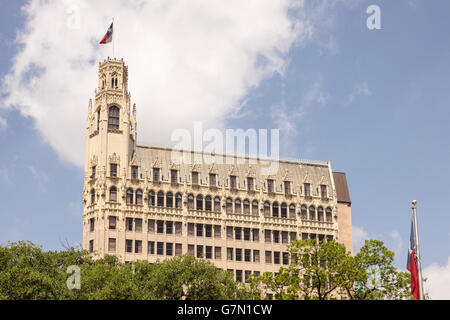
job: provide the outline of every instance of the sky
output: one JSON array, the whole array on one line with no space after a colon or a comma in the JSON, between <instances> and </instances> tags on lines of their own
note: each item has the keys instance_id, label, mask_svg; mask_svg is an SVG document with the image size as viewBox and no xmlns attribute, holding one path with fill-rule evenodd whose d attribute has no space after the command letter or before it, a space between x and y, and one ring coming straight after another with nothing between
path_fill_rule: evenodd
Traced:
<instances>
[{"instance_id":1,"label":"sky","mask_svg":"<svg viewBox=\"0 0 450 320\"><path fill-rule=\"evenodd\" d=\"M419 236L426 290L432 299L450 299L450 217L446 203L450 195L449 103L450 99L450 43L448 39L450 2L443 0L428 1L422 0L330 0L186 1L14 1L0 0L0 183L0 244L21 240L30 240L48 250L58 250L82 242L82 208L81 197L84 173L85 129L88 103L96 88L98 62L112 55L112 45L97 45L114 17L114 54L129 65L129 87L132 101L137 104L138 143L146 145L171 143L171 133L178 128L192 129L194 121L201 121L204 128L233 129L280 129L280 156L331 161L333 170L346 172L352 203L353 242L356 252L366 239L381 239L395 254L395 266L405 271L411 224L411 200L417 199ZM379 7L380 28L367 28L373 12L367 10L371 4Z\"/></svg>"}]
</instances>

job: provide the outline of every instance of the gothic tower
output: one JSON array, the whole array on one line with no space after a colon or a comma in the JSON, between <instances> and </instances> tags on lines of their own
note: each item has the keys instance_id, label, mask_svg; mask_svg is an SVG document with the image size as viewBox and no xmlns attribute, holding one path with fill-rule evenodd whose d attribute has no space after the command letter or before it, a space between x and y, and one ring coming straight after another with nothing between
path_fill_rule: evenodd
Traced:
<instances>
[{"instance_id":1,"label":"gothic tower","mask_svg":"<svg viewBox=\"0 0 450 320\"><path fill-rule=\"evenodd\" d=\"M85 217L89 216L90 221L94 218L93 224L98 224L98 221L105 218L101 215L105 212L106 194L112 185L116 185L121 180L129 174L129 168L135 154L136 144L136 105L131 112L130 94L128 90L128 69L123 60L109 58L99 64L98 77L98 86L95 90L95 101L89 100L86 133L86 148L85 173L83 199L84 205L84 224L88 223ZM100 253L104 247L102 239L94 239L93 244L86 243L85 234L89 227L84 226L83 249L89 249L89 245L94 245L94 250ZM117 196L122 195L118 187Z\"/></svg>"}]
</instances>

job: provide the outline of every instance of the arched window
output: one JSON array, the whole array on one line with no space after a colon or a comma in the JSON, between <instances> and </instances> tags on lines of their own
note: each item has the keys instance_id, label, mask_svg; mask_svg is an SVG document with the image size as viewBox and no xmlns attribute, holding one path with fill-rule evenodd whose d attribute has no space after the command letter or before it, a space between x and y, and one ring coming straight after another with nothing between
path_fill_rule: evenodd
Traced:
<instances>
[{"instance_id":1,"label":"arched window","mask_svg":"<svg viewBox=\"0 0 450 320\"><path fill-rule=\"evenodd\" d=\"M112 202L116 202L117 200L117 188L114 186L113 185L110 189L109 196L109 200Z\"/></svg>"},{"instance_id":2,"label":"arched window","mask_svg":"<svg viewBox=\"0 0 450 320\"><path fill-rule=\"evenodd\" d=\"M274 217L278 217L279 215L279 207L278 202L274 202L272 205L272 216Z\"/></svg>"},{"instance_id":3,"label":"arched window","mask_svg":"<svg viewBox=\"0 0 450 320\"><path fill-rule=\"evenodd\" d=\"M139 188L136 192L136 204L141 205L142 205L142 192Z\"/></svg>"},{"instance_id":4,"label":"arched window","mask_svg":"<svg viewBox=\"0 0 450 320\"><path fill-rule=\"evenodd\" d=\"M207 211L211 211L212 209L212 200L210 196L206 196L205 201L205 210Z\"/></svg>"},{"instance_id":5,"label":"arched window","mask_svg":"<svg viewBox=\"0 0 450 320\"><path fill-rule=\"evenodd\" d=\"M155 192L152 190L149 191L149 195L148 204L151 206L155 206Z\"/></svg>"},{"instance_id":6,"label":"arched window","mask_svg":"<svg viewBox=\"0 0 450 320\"><path fill-rule=\"evenodd\" d=\"M130 189L127 189L126 194L126 203L129 204L133 204L133 191L130 187Z\"/></svg>"},{"instance_id":7,"label":"arched window","mask_svg":"<svg viewBox=\"0 0 450 320\"><path fill-rule=\"evenodd\" d=\"M191 194L189 194L188 197L188 201L187 206L188 204L188 209L194 209L194 196Z\"/></svg>"},{"instance_id":8,"label":"arched window","mask_svg":"<svg viewBox=\"0 0 450 320\"><path fill-rule=\"evenodd\" d=\"M198 195L196 198L196 209L199 210L203 210L203 197L202 195Z\"/></svg>"},{"instance_id":9,"label":"arched window","mask_svg":"<svg viewBox=\"0 0 450 320\"><path fill-rule=\"evenodd\" d=\"M318 210L318 221L324 221L324 214L323 207L319 206L317 212Z\"/></svg>"},{"instance_id":10,"label":"arched window","mask_svg":"<svg viewBox=\"0 0 450 320\"><path fill-rule=\"evenodd\" d=\"M307 207L304 205L302 205L301 208L301 219L303 220L307 220Z\"/></svg>"},{"instance_id":11,"label":"arched window","mask_svg":"<svg viewBox=\"0 0 450 320\"><path fill-rule=\"evenodd\" d=\"M226 201L226 213L232 213L232 209L233 203L232 205L232 200L231 198L227 198Z\"/></svg>"},{"instance_id":12,"label":"arched window","mask_svg":"<svg viewBox=\"0 0 450 320\"><path fill-rule=\"evenodd\" d=\"M327 207L326 210L326 221L328 222L332 222L332 209L329 207Z\"/></svg>"},{"instance_id":13,"label":"arched window","mask_svg":"<svg viewBox=\"0 0 450 320\"><path fill-rule=\"evenodd\" d=\"M270 216L270 203L268 202L264 202L264 216Z\"/></svg>"},{"instance_id":14,"label":"arched window","mask_svg":"<svg viewBox=\"0 0 450 320\"><path fill-rule=\"evenodd\" d=\"M178 208L182 208L182 195L179 193L177 193L175 197L175 207Z\"/></svg>"},{"instance_id":15,"label":"arched window","mask_svg":"<svg viewBox=\"0 0 450 320\"><path fill-rule=\"evenodd\" d=\"M250 214L250 203L248 199L245 199L243 203L244 213L245 214Z\"/></svg>"},{"instance_id":16,"label":"arched window","mask_svg":"<svg viewBox=\"0 0 450 320\"><path fill-rule=\"evenodd\" d=\"M309 209L309 218L310 220L314 220L316 219L315 216L315 208L314 206L310 206Z\"/></svg>"},{"instance_id":17,"label":"arched window","mask_svg":"<svg viewBox=\"0 0 450 320\"><path fill-rule=\"evenodd\" d=\"M169 191L166 195L166 206L172 208L173 206L173 194L170 192Z\"/></svg>"},{"instance_id":18,"label":"arched window","mask_svg":"<svg viewBox=\"0 0 450 320\"><path fill-rule=\"evenodd\" d=\"M295 209L295 205L293 204L292 203L289 207L289 217L290 219L294 219L296 218Z\"/></svg>"},{"instance_id":19,"label":"arched window","mask_svg":"<svg viewBox=\"0 0 450 320\"><path fill-rule=\"evenodd\" d=\"M283 218L287 218L287 205L286 203L282 203L281 206L281 217Z\"/></svg>"},{"instance_id":20,"label":"arched window","mask_svg":"<svg viewBox=\"0 0 450 320\"><path fill-rule=\"evenodd\" d=\"M257 200L253 200L252 205L252 215L258 215L258 202Z\"/></svg>"},{"instance_id":21,"label":"arched window","mask_svg":"<svg viewBox=\"0 0 450 320\"><path fill-rule=\"evenodd\" d=\"M241 200L239 198L235 200L235 213L237 214L241 214L242 212L241 204Z\"/></svg>"},{"instance_id":22,"label":"arched window","mask_svg":"<svg viewBox=\"0 0 450 320\"><path fill-rule=\"evenodd\" d=\"M214 211L219 212L220 212L220 208L221 202L219 197L215 197L214 200Z\"/></svg>"},{"instance_id":23,"label":"arched window","mask_svg":"<svg viewBox=\"0 0 450 320\"><path fill-rule=\"evenodd\" d=\"M113 129L118 130L119 128L119 113L120 115L119 108L116 106L112 106L109 108L108 119L108 129Z\"/></svg>"},{"instance_id":24,"label":"arched window","mask_svg":"<svg viewBox=\"0 0 450 320\"><path fill-rule=\"evenodd\" d=\"M95 190L93 189L91 189L91 194L90 192L91 196L91 204L92 206L95 202Z\"/></svg>"},{"instance_id":25,"label":"arched window","mask_svg":"<svg viewBox=\"0 0 450 320\"><path fill-rule=\"evenodd\" d=\"M159 191L157 194L157 206L163 207L164 205L164 193L163 191Z\"/></svg>"}]
</instances>

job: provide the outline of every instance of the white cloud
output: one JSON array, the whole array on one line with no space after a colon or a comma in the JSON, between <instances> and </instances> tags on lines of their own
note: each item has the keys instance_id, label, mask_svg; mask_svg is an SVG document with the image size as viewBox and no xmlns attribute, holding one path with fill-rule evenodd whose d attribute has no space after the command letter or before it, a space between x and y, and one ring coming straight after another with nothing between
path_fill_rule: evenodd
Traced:
<instances>
[{"instance_id":1,"label":"white cloud","mask_svg":"<svg viewBox=\"0 0 450 320\"><path fill-rule=\"evenodd\" d=\"M85 123L89 98L93 96L97 81L98 62L111 55L112 45L97 45L110 23L111 17L115 17L115 51L117 57L123 57L129 68L129 88L138 113L138 140L146 143L167 144L174 128L191 128L194 120L202 119L204 127L223 127L226 116L239 110L249 89L258 85L261 80L277 72L282 74L286 66L286 57L290 48L310 36L310 29L303 12L303 1L288 0L218 1L211 0L123 1L44 1L32 0L23 8L26 22L17 39L20 48L14 59L11 71L3 80L3 90L7 95L3 102L5 106L18 108L22 114L33 118L37 129L63 160L82 167L84 163L85 139Z\"/></svg>"},{"instance_id":2,"label":"white cloud","mask_svg":"<svg viewBox=\"0 0 450 320\"><path fill-rule=\"evenodd\" d=\"M353 226L352 228L352 232L353 248L355 253L359 251L359 250L364 244L365 240L373 239L369 236L369 233L362 227L357 226Z\"/></svg>"},{"instance_id":3,"label":"white cloud","mask_svg":"<svg viewBox=\"0 0 450 320\"><path fill-rule=\"evenodd\" d=\"M48 190L47 189L46 187L49 179L46 173L42 171L40 171L33 166L31 165L26 166L34 178L38 181L39 190L44 193Z\"/></svg>"},{"instance_id":4,"label":"white cloud","mask_svg":"<svg viewBox=\"0 0 450 320\"><path fill-rule=\"evenodd\" d=\"M7 127L7 123L6 119L5 119L1 117L0 118L0 130L5 129Z\"/></svg>"},{"instance_id":5,"label":"white cloud","mask_svg":"<svg viewBox=\"0 0 450 320\"><path fill-rule=\"evenodd\" d=\"M450 257L449 257L446 265L442 266L436 263L432 264L425 268L424 268L422 273L424 278L428 278L424 285L425 292L429 294L430 298L434 300L450 300Z\"/></svg>"},{"instance_id":6,"label":"white cloud","mask_svg":"<svg viewBox=\"0 0 450 320\"><path fill-rule=\"evenodd\" d=\"M370 96L373 94L372 93L368 86L367 82L362 82L354 85L345 102L345 105L348 106L352 104L358 96Z\"/></svg>"}]
</instances>

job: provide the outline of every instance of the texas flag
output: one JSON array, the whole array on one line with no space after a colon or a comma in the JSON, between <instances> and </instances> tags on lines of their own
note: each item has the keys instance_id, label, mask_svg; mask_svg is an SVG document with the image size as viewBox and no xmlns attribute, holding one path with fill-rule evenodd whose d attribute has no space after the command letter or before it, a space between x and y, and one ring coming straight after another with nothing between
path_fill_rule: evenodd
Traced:
<instances>
[{"instance_id":1,"label":"texas flag","mask_svg":"<svg viewBox=\"0 0 450 320\"><path fill-rule=\"evenodd\" d=\"M112 41L113 33L113 24L112 22L106 33L100 42L100 44L104 44L108 43Z\"/></svg>"},{"instance_id":2,"label":"texas flag","mask_svg":"<svg viewBox=\"0 0 450 320\"><path fill-rule=\"evenodd\" d=\"M407 263L407 268L411 274L411 291L413 295L415 300L420 300L419 285L418 266L417 268L416 255L417 250L416 243L416 238L415 231L414 220L412 220L411 225L411 231L409 249Z\"/></svg>"}]
</instances>

